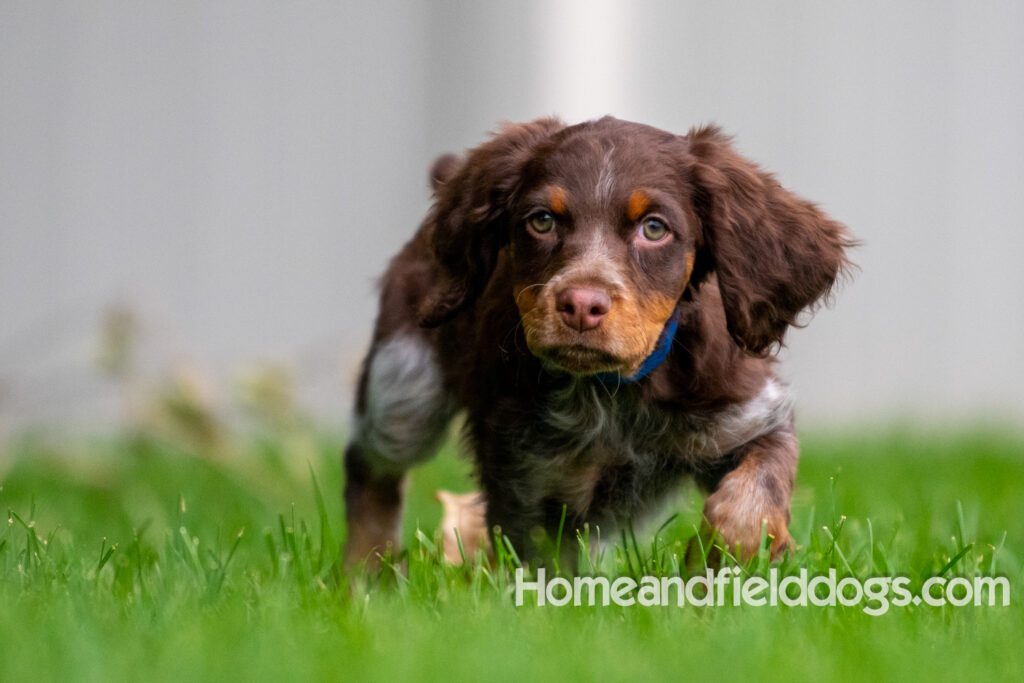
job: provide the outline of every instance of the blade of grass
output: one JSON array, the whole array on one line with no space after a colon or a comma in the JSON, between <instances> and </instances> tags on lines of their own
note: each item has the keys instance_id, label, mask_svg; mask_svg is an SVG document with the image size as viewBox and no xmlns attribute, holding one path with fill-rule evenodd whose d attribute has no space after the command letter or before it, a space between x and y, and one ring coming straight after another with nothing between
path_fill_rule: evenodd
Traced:
<instances>
[{"instance_id":1,"label":"blade of grass","mask_svg":"<svg viewBox=\"0 0 1024 683\"><path fill-rule=\"evenodd\" d=\"M107 548L106 545L107 539L104 537L103 541L101 542L100 555L95 571L96 571L97 577L116 550L118 544L113 544Z\"/></svg>"},{"instance_id":2,"label":"blade of grass","mask_svg":"<svg viewBox=\"0 0 1024 683\"><path fill-rule=\"evenodd\" d=\"M560 560L561 556L561 547L562 537L567 511L567 505L563 503L559 523L555 545L555 550L553 559L555 567L556 575L561 576Z\"/></svg>"},{"instance_id":3,"label":"blade of grass","mask_svg":"<svg viewBox=\"0 0 1024 683\"><path fill-rule=\"evenodd\" d=\"M991 556L990 565L988 576L992 577L996 576L996 560L997 554L1001 551L1005 544L1007 536L1007 532L1004 530L1002 538L998 546L993 547Z\"/></svg>"},{"instance_id":4,"label":"blade of grass","mask_svg":"<svg viewBox=\"0 0 1024 683\"><path fill-rule=\"evenodd\" d=\"M826 525L822 527L822 528L829 538L831 542L830 552L834 550L839 556L844 566L851 576L856 576L856 575L842 550L838 544L838 530L835 536ZM845 521L845 516L843 518Z\"/></svg>"},{"instance_id":5,"label":"blade of grass","mask_svg":"<svg viewBox=\"0 0 1024 683\"><path fill-rule=\"evenodd\" d=\"M974 544L972 543L964 547L951 559L942 567L936 576L942 576L951 569L973 548Z\"/></svg>"},{"instance_id":6,"label":"blade of grass","mask_svg":"<svg viewBox=\"0 0 1024 683\"><path fill-rule=\"evenodd\" d=\"M511 541L508 536L501 536L508 552L508 556L513 562L515 568L522 568L522 563Z\"/></svg>"},{"instance_id":7,"label":"blade of grass","mask_svg":"<svg viewBox=\"0 0 1024 683\"><path fill-rule=\"evenodd\" d=\"M767 520L762 520L757 559L757 573L765 572L770 563L770 543L767 528Z\"/></svg>"},{"instance_id":8,"label":"blade of grass","mask_svg":"<svg viewBox=\"0 0 1024 683\"><path fill-rule=\"evenodd\" d=\"M959 537L959 543L960 547L965 547L967 543L965 531L965 523L964 519L963 506L961 501L957 500L956 504L957 508L957 514Z\"/></svg>"}]
</instances>

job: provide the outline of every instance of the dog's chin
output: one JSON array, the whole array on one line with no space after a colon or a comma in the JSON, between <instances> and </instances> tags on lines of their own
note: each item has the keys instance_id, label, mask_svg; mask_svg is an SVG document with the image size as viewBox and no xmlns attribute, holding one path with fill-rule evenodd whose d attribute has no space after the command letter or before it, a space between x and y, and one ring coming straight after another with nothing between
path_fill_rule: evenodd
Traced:
<instances>
[{"instance_id":1,"label":"dog's chin","mask_svg":"<svg viewBox=\"0 0 1024 683\"><path fill-rule=\"evenodd\" d=\"M548 347L540 351L537 355L549 366L576 376L587 376L610 372L615 372L628 374L631 364L616 356L598 348L577 344Z\"/></svg>"}]
</instances>

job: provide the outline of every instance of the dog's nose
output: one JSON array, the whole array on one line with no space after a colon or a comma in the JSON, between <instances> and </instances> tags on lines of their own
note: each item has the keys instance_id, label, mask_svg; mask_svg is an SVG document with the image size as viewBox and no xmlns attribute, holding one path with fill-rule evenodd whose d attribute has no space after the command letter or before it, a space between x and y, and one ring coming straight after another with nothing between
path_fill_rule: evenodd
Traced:
<instances>
[{"instance_id":1,"label":"dog's nose","mask_svg":"<svg viewBox=\"0 0 1024 683\"><path fill-rule=\"evenodd\" d=\"M569 287L558 292L556 296L556 310L560 313L563 320L568 326L581 332L597 328L602 320L609 312L611 305L611 299L607 292L597 289L578 287Z\"/></svg>"}]
</instances>

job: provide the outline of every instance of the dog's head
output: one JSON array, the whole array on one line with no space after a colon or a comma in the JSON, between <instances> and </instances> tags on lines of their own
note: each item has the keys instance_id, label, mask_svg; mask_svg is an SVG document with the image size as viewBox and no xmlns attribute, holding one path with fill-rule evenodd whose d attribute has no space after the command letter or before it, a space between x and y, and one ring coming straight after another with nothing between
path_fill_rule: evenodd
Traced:
<instances>
[{"instance_id":1,"label":"dog's head","mask_svg":"<svg viewBox=\"0 0 1024 683\"><path fill-rule=\"evenodd\" d=\"M744 350L762 354L780 340L801 311L827 293L846 263L843 249L850 245L843 226L780 186L775 179L735 152L717 128L700 128L680 137L640 124L608 118L568 127L551 118L508 127L458 162L446 156L434 168L437 199L431 218L431 243L441 271L437 288L421 312L424 326L436 326L468 307L485 288L504 248L515 284L507 294L517 306L530 352L548 363L578 376L611 371L632 375L653 351L678 304L715 271L730 334Z\"/></svg>"}]
</instances>

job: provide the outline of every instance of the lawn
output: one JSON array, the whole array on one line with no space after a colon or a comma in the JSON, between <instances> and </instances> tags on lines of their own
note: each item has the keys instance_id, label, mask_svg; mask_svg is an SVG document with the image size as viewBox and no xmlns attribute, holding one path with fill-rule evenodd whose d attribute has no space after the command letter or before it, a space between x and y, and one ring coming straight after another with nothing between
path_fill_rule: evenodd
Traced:
<instances>
[{"instance_id":1,"label":"lawn","mask_svg":"<svg viewBox=\"0 0 1024 683\"><path fill-rule=\"evenodd\" d=\"M345 535L341 505L340 439L293 425L213 440L146 433L102 439L26 436L0 447L0 510L8 513L0 537L0 681L121 680L511 679L516 678L642 680L707 677L726 679L1018 679L1023 669L1024 609L1020 607L1024 561L1024 440L993 429L925 434L911 430L805 435L791 530L800 547L777 566L782 573L837 571L840 576L907 575L915 591L928 576L1006 576L1011 585L1011 606L906 606L870 617L861 606L833 607L546 607L514 605L510 590L512 556L448 567L436 552L440 508L433 498L436 489L469 490L468 468L450 448L413 475L406 515L407 554L379 576L345 575L337 569L338 545ZM686 490L654 524L600 545L601 572L612 575L672 574L699 518L700 501ZM765 574L769 565L761 558L746 571Z\"/></svg>"}]
</instances>

